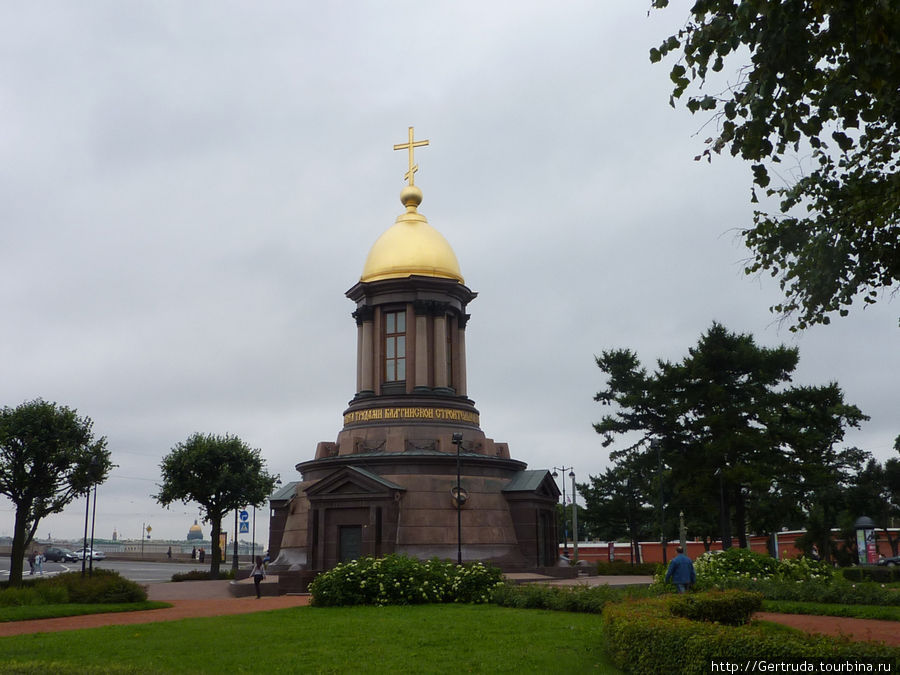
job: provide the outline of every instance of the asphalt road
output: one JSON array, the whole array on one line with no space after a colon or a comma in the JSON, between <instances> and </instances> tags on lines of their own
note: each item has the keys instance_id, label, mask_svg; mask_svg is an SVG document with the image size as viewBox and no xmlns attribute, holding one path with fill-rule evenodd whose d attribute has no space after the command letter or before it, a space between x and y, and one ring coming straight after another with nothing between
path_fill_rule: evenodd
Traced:
<instances>
[{"instance_id":1,"label":"asphalt road","mask_svg":"<svg viewBox=\"0 0 900 675\"><path fill-rule=\"evenodd\" d=\"M209 563L201 565L197 562L160 562L138 561L96 560L92 562L95 569L109 569L117 571L123 576L136 582L144 584L166 582L171 581L172 574L198 570L208 571ZM82 571L82 561L61 563L45 561L43 565L44 575L53 575L70 571ZM0 581L5 581L9 576L9 557L0 558ZM29 578L29 567L26 560L25 567L25 577Z\"/></svg>"}]
</instances>

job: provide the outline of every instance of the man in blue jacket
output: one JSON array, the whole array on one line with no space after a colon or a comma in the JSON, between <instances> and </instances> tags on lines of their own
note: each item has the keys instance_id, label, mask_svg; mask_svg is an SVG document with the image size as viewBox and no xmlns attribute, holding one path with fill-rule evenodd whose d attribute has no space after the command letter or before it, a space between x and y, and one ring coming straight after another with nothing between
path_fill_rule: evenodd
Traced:
<instances>
[{"instance_id":1,"label":"man in blue jacket","mask_svg":"<svg viewBox=\"0 0 900 675\"><path fill-rule=\"evenodd\" d=\"M665 579L667 584L671 579L675 584L679 593L685 593L690 585L696 582L696 576L693 564L689 557L685 555L683 547L679 545L676 549L678 554L669 564Z\"/></svg>"}]
</instances>

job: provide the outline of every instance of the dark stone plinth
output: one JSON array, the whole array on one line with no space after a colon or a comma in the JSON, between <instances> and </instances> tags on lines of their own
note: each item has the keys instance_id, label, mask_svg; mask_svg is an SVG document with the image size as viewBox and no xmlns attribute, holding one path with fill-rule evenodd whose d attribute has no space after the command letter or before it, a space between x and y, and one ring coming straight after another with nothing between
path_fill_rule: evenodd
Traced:
<instances>
[{"instance_id":1,"label":"dark stone plinth","mask_svg":"<svg viewBox=\"0 0 900 675\"><path fill-rule=\"evenodd\" d=\"M300 593L307 593L309 585L320 572L308 570L300 570L302 571L286 572L279 573L277 586L279 594Z\"/></svg>"}]
</instances>

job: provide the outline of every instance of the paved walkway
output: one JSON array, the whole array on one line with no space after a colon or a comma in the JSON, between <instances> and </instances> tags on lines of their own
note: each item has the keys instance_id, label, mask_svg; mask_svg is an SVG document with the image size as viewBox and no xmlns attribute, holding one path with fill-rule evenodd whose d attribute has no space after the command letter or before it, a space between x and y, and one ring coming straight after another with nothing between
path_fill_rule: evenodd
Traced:
<instances>
[{"instance_id":1,"label":"paved walkway","mask_svg":"<svg viewBox=\"0 0 900 675\"><path fill-rule=\"evenodd\" d=\"M0 623L0 637L20 634L61 631L112 625L124 625L176 620L186 618L239 614L309 605L309 595L291 595L263 597L258 600L255 596L233 597L229 591L229 581L198 581L194 582L171 582L148 585L148 599L172 603L172 608L142 611L99 614L36 620Z\"/></svg>"},{"instance_id":2,"label":"paved walkway","mask_svg":"<svg viewBox=\"0 0 900 675\"><path fill-rule=\"evenodd\" d=\"M855 641L866 641L883 642L889 645L900 646L900 623L893 621L862 619L853 618L759 612L753 615L755 619L775 622L810 633L821 634L838 637L847 637Z\"/></svg>"}]
</instances>

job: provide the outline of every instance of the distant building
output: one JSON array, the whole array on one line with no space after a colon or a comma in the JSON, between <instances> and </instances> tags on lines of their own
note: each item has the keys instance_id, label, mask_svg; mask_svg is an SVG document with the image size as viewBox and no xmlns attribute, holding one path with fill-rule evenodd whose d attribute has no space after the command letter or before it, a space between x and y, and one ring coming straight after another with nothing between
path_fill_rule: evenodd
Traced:
<instances>
[{"instance_id":1,"label":"distant building","mask_svg":"<svg viewBox=\"0 0 900 675\"><path fill-rule=\"evenodd\" d=\"M195 541L203 540L204 537L201 528L198 523L196 519L195 519L194 523L189 529L187 536L187 542Z\"/></svg>"}]
</instances>

